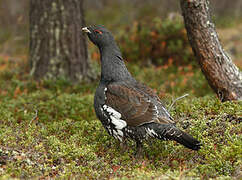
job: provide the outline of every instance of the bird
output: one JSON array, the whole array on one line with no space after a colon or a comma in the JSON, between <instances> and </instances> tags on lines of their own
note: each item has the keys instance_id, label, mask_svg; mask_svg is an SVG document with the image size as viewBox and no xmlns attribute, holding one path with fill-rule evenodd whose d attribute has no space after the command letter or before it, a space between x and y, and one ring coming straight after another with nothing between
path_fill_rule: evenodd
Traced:
<instances>
[{"instance_id":1,"label":"bird","mask_svg":"<svg viewBox=\"0 0 242 180\"><path fill-rule=\"evenodd\" d=\"M187 133L179 129L174 122L174 120L153 89L138 81L131 75L126 66L119 47L116 42L111 32L102 25L95 25L93 26L83 27L82 30L88 37L91 42L98 47L100 53L101 67L101 76L100 81L95 93L94 100L94 107L96 115L108 133L110 135L122 143L126 141L126 139L130 139L136 142L136 151L137 155L142 154L143 141L144 141L150 138L154 138L162 140L172 140L177 142L192 150L199 150L201 147L201 143L196 139Z\"/></svg>"}]
</instances>

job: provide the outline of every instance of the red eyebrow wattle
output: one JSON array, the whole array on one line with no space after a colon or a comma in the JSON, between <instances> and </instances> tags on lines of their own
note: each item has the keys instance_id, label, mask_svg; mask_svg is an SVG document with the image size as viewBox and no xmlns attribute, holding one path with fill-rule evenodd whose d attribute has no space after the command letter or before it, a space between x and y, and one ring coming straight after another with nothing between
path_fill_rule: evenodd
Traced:
<instances>
[{"instance_id":1,"label":"red eyebrow wattle","mask_svg":"<svg viewBox=\"0 0 242 180\"><path fill-rule=\"evenodd\" d=\"M102 31L101 31L97 29L96 29L93 31L100 33L98 34L102 34Z\"/></svg>"}]
</instances>

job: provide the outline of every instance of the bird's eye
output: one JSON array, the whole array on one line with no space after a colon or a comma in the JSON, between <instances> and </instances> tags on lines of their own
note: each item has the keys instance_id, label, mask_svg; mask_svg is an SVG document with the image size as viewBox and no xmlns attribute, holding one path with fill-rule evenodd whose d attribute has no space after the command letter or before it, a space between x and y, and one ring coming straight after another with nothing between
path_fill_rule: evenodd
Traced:
<instances>
[{"instance_id":1,"label":"bird's eye","mask_svg":"<svg viewBox=\"0 0 242 180\"><path fill-rule=\"evenodd\" d=\"M96 33L101 34L102 34L102 31L101 31L97 29L93 31Z\"/></svg>"}]
</instances>

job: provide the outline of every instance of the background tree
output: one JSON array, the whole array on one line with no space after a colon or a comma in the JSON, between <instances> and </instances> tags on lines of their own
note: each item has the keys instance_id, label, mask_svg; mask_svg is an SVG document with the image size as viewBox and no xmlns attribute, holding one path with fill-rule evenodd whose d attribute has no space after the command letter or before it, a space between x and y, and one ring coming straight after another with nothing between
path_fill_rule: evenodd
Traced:
<instances>
[{"instance_id":1,"label":"background tree","mask_svg":"<svg viewBox=\"0 0 242 180\"><path fill-rule=\"evenodd\" d=\"M215 27L211 20L211 17L209 11L209 0L180 0L181 7L186 29L187 29L187 34L194 53L209 84L216 93L221 101L234 100L242 100L242 74L238 68L234 65L231 59L224 51L221 45L216 32Z\"/></svg>"},{"instance_id":2,"label":"background tree","mask_svg":"<svg viewBox=\"0 0 242 180\"><path fill-rule=\"evenodd\" d=\"M64 77L72 81L79 81L89 77L89 65L87 57L87 52L85 38L81 32L81 27L85 25L82 5L83 7L83 0L75 1L77 0L54 0L50 1L34 0L30 0L30 12L29 16L30 20L30 48L29 46L30 53L31 73L35 79L55 79Z\"/></svg>"}]
</instances>

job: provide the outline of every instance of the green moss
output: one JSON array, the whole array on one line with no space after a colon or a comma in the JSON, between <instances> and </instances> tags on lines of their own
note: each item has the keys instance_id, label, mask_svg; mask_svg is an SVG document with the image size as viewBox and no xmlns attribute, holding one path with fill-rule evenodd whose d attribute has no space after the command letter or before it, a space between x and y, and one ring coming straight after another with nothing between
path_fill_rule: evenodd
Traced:
<instances>
[{"instance_id":1,"label":"green moss","mask_svg":"<svg viewBox=\"0 0 242 180\"><path fill-rule=\"evenodd\" d=\"M152 140L144 144L144 158L136 159L134 155L135 151L135 144L129 141L127 151L122 152L118 142L108 135L95 115L93 107L93 96L97 83L72 85L66 79L60 79L56 81L45 81L37 83L33 81L26 75L20 75L18 67L12 71L8 69L8 76L5 71L0 73L0 165L1 179L16 178L38 178L59 177L64 179L69 178L103 179L107 178L114 179L175 179L184 178L188 179L213 178L228 179L238 176L241 160L242 149L241 124L241 102L228 102L222 103L213 95L200 71L184 67L179 69L172 66L165 69L158 69L154 70L154 66L140 69L137 65L129 64L129 69L136 78L145 82L157 91L167 105L171 104L173 98L189 92L189 96L178 101L171 109L171 113L180 128L202 141L203 145L202 149L196 153L174 142ZM188 78L188 84L183 82L184 77ZM185 76L193 71L193 76ZM175 81L175 86L169 83Z\"/></svg>"},{"instance_id":2,"label":"green moss","mask_svg":"<svg viewBox=\"0 0 242 180\"><path fill-rule=\"evenodd\" d=\"M240 158L241 150L241 137L239 133L241 126L238 122L238 118L235 112L238 112L241 107L239 103L221 103L211 97L199 98L190 98L182 100L175 107L172 112L177 118L178 125L183 127L186 122L189 124L186 131L192 134L203 142L204 146L199 152L194 152L183 147L173 142L162 142L154 140L151 145L145 144L145 155L144 159L136 160L133 155L135 150L133 142L129 142L129 149L124 153L120 152L119 146L114 139L107 135L99 121L96 118L92 107L93 95L82 93L64 93L55 97L48 89L43 92L37 91L16 99L1 102L1 123L0 130L1 154L7 154L6 165L2 168L4 176L17 177L44 177L57 175L63 177L77 177L81 175L91 178L105 178L109 177L126 179L132 177L143 179L160 177L169 179L172 178L176 179L180 176L189 177L201 177L205 175L208 177L231 176L238 167L241 162ZM38 120L33 120L35 107L38 111ZM26 100L31 101L33 105L26 106ZM187 120L179 120L185 117Z\"/></svg>"}]
</instances>

